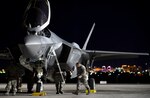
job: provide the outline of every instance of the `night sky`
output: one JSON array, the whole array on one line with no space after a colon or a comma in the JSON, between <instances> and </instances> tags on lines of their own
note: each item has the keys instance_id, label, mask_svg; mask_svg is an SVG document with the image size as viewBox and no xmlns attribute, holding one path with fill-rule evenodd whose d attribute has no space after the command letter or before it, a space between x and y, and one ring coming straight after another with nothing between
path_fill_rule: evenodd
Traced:
<instances>
[{"instance_id":1,"label":"night sky","mask_svg":"<svg viewBox=\"0 0 150 98\"><path fill-rule=\"evenodd\" d=\"M51 10L51 19L49 29L55 33L62 38L69 42L75 42L79 44L81 48L82 48L90 30L94 22L96 24L92 35L88 44L87 49L92 50L99 50L116 51L139 52L150 52L150 43L149 45L150 37L148 34L150 32L149 27L149 22L150 24L149 17L150 17L149 12L149 5L148 1L144 0L140 1L136 0L117 0L119 1L113 0L50 0ZM1 13L0 18L1 16L1 26L0 41L1 47L6 46L17 44L23 38L23 34L21 30L21 24L24 10L27 4L28 0L5 0L1 5L0 9Z\"/></svg>"}]
</instances>

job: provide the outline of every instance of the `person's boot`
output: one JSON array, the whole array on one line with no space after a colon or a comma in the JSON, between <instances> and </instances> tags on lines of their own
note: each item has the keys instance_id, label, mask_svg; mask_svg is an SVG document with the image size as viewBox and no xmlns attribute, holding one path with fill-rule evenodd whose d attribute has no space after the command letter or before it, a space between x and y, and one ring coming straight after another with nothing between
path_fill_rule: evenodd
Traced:
<instances>
[{"instance_id":1,"label":"person's boot","mask_svg":"<svg viewBox=\"0 0 150 98\"><path fill-rule=\"evenodd\" d=\"M16 94L16 92L13 92L13 96L17 95Z\"/></svg>"},{"instance_id":2,"label":"person's boot","mask_svg":"<svg viewBox=\"0 0 150 98\"><path fill-rule=\"evenodd\" d=\"M76 91L72 93L78 95L79 91L80 90L76 90Z\"/></svg>"},{"instance_id":3,"label":"person's boot","mask_svg":"<svg viewBox=\"0 0 150 98\"><path fill-rule=\"evenodd\" d=\"M9 95L9 91L8 90L5 94L5 95Z\"/></svg>"},{"instance_id":4,"label":"person's boot","mask_svg":"<svg viewBox=\"0 0 150 98\"><path fill-rule=\"evenodd\" d=\"M59 94L59 89L57 83L56 86L56 94Z\"/></svg>"},{"instance_id":5,"label":"person's boot","mask_svg":"<svg viewBox=\"0 0 150 98\"><path fill-rule=\"evenodd\" d=\"M59 93L63 94L62 88L62 84L60 84Z\"/></svg>"},{"instance_id":6,"label":"person's boot","mask_svg":"<svg viewBox=\"0 0 150 98\"><path fill-rule=\"evenodd\" d=\"M65 92L62 91L58 91L62 94Z\"/></svg>"},{"instance_id":7,"label":"person's boot","mask_svg":"<svg viewBox=\"0 0 150 98\"><path fill-rule=\"evenodd\" d=\"M56 93L57 94L59 94L58 90Z\"/></svg>"},{"instance_id":8,"label":"person's boot","mask_svg":"<svg viewBox=\"0 0 150 98\"><path fill-rule=\"evenodd\" d=\"M88 95L90 94L90 89L88 87L87 90L88 92L85 94Z\"/></svg>"},{"instance_id":9,"label":"person's boot","mask_svg":"<svg viewBox=\"0 0 150 98\"><path fill-rule=\"evenodd\" d=\"M62 88L60 88L59 91L59 93L63 94Z\"/></svg>"},{"instance_id":10,"label":"person's boot","mask_svg":"<svg viewBox=\"0 0 150 98\"><path fill-rule=\"evenodd\" d=\"M33 93L33 91L32 90L28 90L27 93Z\"/></svg>"}]
</instances>

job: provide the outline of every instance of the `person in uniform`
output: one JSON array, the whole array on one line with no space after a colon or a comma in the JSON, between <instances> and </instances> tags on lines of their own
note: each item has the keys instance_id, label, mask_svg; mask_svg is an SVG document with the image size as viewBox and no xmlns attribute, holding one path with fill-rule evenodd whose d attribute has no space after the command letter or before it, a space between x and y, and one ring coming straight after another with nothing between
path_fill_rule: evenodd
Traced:
<instances>
[{"instance_id":1,"label":"person in uniform","mask_svg":"<svg viewBox=\"0 0 150 98\"><path fill-rule=\"evenodd\" d=\"M22 92L22 78L25 74L25 68L19 64L16 64L17 66L18 71L17 69L18 74L17 85L17 92Z\"/></svg>"},{"instance_id":2,"label":"person in uniform","mask_svg":"<svg viewBox=\"0 0 150 98\"><path fill-rule=\"evenodd\" d=\"M56 68L54 72L54 80L56 88L56 94L60 94L59 93L63 94L63 86L65 82L67 73L65 72L67 71L63 70L60 72L59 68ZM61 74L62 74L62 75L61 76Z\"/></svg>"},{"instance_id":3,"label":"person in uniform","mask_svg":"<svg viewBox=\"0 0 150 98\"><path fill-rule=\"evenodd\" d=\"M78 95L79 91L79 88L81 84L83 84L87 90L88 92L85 94L89 95L90 93L90 88L88 84L88 76L85 66L79 63L76 63L77 71L77 79L78 79L77 83L77 87L75 92L73 93Z\"/></svg>"},{"instance_id":4,"label":"person in uniform","mask_svg":"<svg viewBox=\"0 0 150 98\"><path fill-rule=\"evenodd\" d=\"M33 88L35 81L35 72L33 70L33 72L27 69L25 70L26 78L27 82L26 80L27 84L27 93L33 93Z\"/></svg>"},{"instance_id":5,"label":"person in uniform","mask_svg":"<svg viewBox=\"0 0 150 98\"><path fill-rule=\"evenodd\" d=\"M6 70L7 77L6 77L8 82L7 83L6 88L5 86L6 92L6 93L4 94L9 95L9 94L12 89L13 95L16 95L17 89L17 82L19 75L18 71L17 70L17 65L15 65L14 61L11 61L9 66Z\"/></svg>"}]
</instances>

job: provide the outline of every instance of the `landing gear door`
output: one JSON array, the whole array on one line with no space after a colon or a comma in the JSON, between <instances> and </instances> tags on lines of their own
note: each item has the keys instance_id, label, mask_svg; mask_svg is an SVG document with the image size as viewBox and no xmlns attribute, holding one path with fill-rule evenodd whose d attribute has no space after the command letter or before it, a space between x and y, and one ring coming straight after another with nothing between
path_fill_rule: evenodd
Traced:
<instances>
[{"instance_id":1,"label":"landing gear door","mask_svg":"<svg viewBox=\"0 0 150 98\"><path fill-rule=\"evenodd\" d=\"M77 49L73 48L72 48L69 55L67 62L67 63L71 69L72 73L71 78L75 78L77 75L76 63L79 62L79 61L81 57L81 51Z\"/></svg>"},{"instance_id":2,"label":"landing gear door","mask_svg":"<svg viewBox=\"0 0 150 98\"><path fill-rule=\"evenodd\" d=\"M77 49L72 48L69 55L67 62L69 64L75 64L80 60L81 56L81 51Z\"/></svg>"}]
</instances>

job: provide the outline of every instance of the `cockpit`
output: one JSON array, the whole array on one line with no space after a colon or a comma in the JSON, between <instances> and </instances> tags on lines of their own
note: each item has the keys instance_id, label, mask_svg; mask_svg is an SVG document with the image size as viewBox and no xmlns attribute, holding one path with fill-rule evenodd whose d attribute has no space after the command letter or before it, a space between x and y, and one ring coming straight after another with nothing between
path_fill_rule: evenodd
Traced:
<instances>
[{"instance_id":1,"label":"cockpit","mask_svg":"<svg viewBox=\"0 0 150 98\"><path fill-rule=\"evenodd\" d=\"M39 35L43 36L50 37L50 32L46 29L45 28L49 25L50 21L50 5L48 1L46 0L35 0L37 1L32 0L29 4L28 7L27 7L25 12L23 24L26 30L27 30L27 34L30 35L30 34L35 35Z\"/></svg>"},{"instance_id":2,"label":"cockpit","mask_svg":"<svg viewBox=\"0 0 150 98\"><path fill-rule=\"evenodd\" d=\"M34 32L29 31L31 32L27 31L28 36L29 35L33 35L44 36L50 38L51 34L51 31L50 30L46 28L46 29L43 30L38 32L32 31Z\"/></svg>"}]
</instances>

